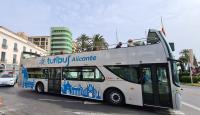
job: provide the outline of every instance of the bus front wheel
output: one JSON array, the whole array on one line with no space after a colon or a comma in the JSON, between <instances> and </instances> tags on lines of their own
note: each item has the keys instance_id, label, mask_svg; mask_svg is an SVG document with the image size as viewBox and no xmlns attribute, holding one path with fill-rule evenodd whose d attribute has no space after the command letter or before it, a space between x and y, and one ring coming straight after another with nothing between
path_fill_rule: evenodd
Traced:
<instances>
[{"instance_id":1,"label":"bus front wheel","mask_svg":"<svg viewBox=\"0 0 200 115\"><path fill-rule=\"evenodd\" d=\"M113 105L120 105L124 104L124 97L122 93L121 92L121 91L114 89L113 90L109 90L106 95L106 98L107 102L108 102Z\"/></svg>"},{"instance_id":2,"label":"bus front wheel","mask_svg":"<svg viewBox=\"0 0 200 115\"><path fill-rule=\"evenodd\" d=\"M39 93L43 93L44 91L44 85L41 83L37 83L36 88L36 92Z\"/></svg>"}]
</instances>

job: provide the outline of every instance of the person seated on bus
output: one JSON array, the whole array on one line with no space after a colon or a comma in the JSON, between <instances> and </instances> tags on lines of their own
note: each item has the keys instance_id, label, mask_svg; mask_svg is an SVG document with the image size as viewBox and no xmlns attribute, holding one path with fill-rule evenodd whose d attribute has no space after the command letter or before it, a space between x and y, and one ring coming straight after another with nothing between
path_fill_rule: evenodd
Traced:
<instances>
[{"instance_id":1,"label":"person seated on bus","mask_svg":"<svg viewBox=\"0 0 200 115\"><path fill-rule=\"evenodd\" d=\"M145 71L143 74L143 83L150 82L151 82L151 78Z\"/></svg>"},{"instance_id":2,"label":"person seated on bus","mask_svg":"<svg viewBox=\"0 0 200 115\"><path fill-rule=\"evenodd\" d=\"M127 47L133 47L134 46L133 41L134 40L130 39L128 41Z\"/></svg>"},{"instance_id":3,"label":"person seated on bus","mask_svg":"<svg viewBox=\"0 0 200 115\"><path fill-rule=\"evenodd\" d=\"M119 42L116 47L117 48L121 48L122 44L122 42Z\"/></svg>"}]
</instances>

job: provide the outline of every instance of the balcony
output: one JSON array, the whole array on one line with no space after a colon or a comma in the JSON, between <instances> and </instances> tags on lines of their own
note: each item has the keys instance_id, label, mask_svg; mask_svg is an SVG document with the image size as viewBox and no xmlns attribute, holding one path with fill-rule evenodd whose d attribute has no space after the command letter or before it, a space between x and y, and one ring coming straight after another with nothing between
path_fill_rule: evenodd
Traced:
<instances>
[{"instance_id":1,"label":"balcony","mask_svg":"<svg viewBox=\"0 0 200 115\"><path fill-rule=\"evenodd\" d=\"M1 63L5 64L6 62L7 64L7 60L5 59L1 59L0 62Z\"/></svg>"},{"instance_id":2,"label":"balcony","mask_svg":"<svg viewBox=\"0 0 200 115\"><path fill-rule=\"evenodd\" d=\"M13 51L18 52L18 48L14 48Z\"/></svg>"},{"instance_id":3,"label":"balcony","mask_svg":"<svg viewBox=\"0 0 200 115\"><path fill-rule=\"evenodd\" d=\"M2 48L5 49L9 48L8 47L6 44L2 44Z\"/></svg>"},{"instance_id":4,"label":"balcony","mask_svg":"<svg viewBox=\"0 0 200 115\"><path fill-rule=\"evenodd\" d=\"M13 60L13 64L17 64L18 62L15 60Z\"/></svg>"}]
</instances>

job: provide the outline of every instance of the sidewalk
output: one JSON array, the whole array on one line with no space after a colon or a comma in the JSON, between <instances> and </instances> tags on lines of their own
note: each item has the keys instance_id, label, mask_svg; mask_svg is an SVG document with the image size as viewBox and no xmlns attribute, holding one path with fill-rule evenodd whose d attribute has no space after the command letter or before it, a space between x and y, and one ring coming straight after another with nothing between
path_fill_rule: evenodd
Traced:
<instances>
[{"instance_id":1,"label":"sidewalk","mask_svg":"<svg viewBox=\"0 0 200 115\"><path fill-rule=\"evenodd\" d=\"M0 97L0 109L3 105L3 99L4 98ZM3 111L2 113L0 110L0 115L5 115Z\"/></svg>"},{"instance_id":2,"label":"sidewalk","mask_svg":"<svg viewBox=\"0 0 200 115\"><path fill-rule=\"evenodd\" d=\"M0 97L0 107L4 106L3 105L3 99L4 98Z\"/></svg>"}]
</instances>

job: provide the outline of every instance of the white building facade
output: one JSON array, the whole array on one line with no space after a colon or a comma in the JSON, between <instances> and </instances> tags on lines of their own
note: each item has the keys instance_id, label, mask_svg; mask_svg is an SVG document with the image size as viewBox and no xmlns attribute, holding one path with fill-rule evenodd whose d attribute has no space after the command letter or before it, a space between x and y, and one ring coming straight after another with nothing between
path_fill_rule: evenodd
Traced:
<instances>
[{"instance_id":1,"label":"white building facade","mask_svg":"<svg viewBox=\"0 0 200 115\"><path fill-rule=\"evenodd\" d=\"M21 54L23 51L36 53L42 55L47 55L47 51L46 51L43 49L32 43L23 37L9 30L4 27L0 26L0 64L12 64L19 65L20 62Z\"/></svg>"}]
</instances>

